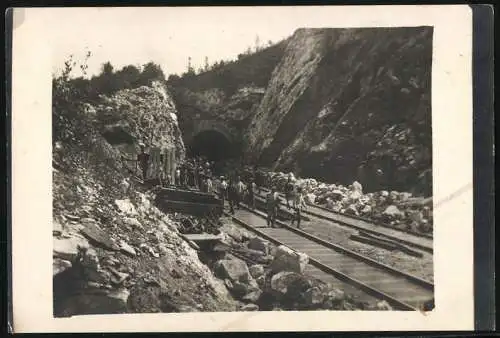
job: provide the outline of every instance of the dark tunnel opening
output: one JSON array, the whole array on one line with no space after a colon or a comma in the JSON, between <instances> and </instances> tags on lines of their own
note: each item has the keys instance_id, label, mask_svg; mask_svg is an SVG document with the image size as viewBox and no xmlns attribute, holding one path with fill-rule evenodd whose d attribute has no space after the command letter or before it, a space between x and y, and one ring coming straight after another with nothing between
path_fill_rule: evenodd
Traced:
<instances>
[{"instance_id":1,"label":"dark tunnel opening","mask_svg":"<svg viewBox=\"0 0 500 338\"><path fill-rule=\"evenodd\" d=\"M235 146L230 140L220 132L213 130L209 130L198 133L194 136L187 148L188 156L205 156L208 160L217 162L227 160L235 157L239 155Z\"/></svg>"}]
</instances>

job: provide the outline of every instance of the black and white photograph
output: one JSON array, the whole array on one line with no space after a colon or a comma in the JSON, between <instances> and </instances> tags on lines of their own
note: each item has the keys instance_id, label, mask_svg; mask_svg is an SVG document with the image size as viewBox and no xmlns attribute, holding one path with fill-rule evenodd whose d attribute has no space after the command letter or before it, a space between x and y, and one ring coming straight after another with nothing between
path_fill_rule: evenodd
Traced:
<instances>
[{"instance_id":1,"label":"black and white photograph","mask_svg":"<svg viewBox=\"0 0 500 338\"><path fill-rule=\"evenodd\" d=\"M58 14L62 28L51 27L51 117L52 313L53 319L93 315L262 312L311 312L416 313L425 318L440 308L435 302L435 229L440 226L435 208L436 172L436 117L444 108L434 104L436 29L433 24L383 25L314 25L314 20L299 20L298 8L282 21L274 15L285 8L160 8L153 9L113 8L91 9L81 15Z\"/></svg>"}]
</instances>

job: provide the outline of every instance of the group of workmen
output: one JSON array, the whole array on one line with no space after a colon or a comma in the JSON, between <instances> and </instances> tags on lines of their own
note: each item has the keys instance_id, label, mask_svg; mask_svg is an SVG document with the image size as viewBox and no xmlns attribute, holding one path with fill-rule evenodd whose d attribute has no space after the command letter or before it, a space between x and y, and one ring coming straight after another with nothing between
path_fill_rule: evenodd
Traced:
<instances>
[{"instance_id":1,"label":"group of workmen","mask_svg":"<svg viewBox=\"0 0 500 338\"><path fill-rule=\"evenodd\" d=\"M146 147L144 143L139 143L140 151L137 155L136 159L129 159L123 156L122 155L122 160L127 161L132 161L136 163L136 173L139 168L143 180L152 179L158 179L161 186L174 186L186 188L191 187L204 191L209 192L213 191L213 185L211 179L214 162L209 162L205 157L196 157L177 162L173 176L164 170L159 170L151 176L150 170L151 166L151 155L146 151ZM164 155L160 154L160 164L163 165L165 160Z\"/></svg>"},{"instance_id":2,"label":"group of workmen","mask_svg":"<svg viewBox=\"0 0 500 338\"><path fill-rule=\"evenodd\" d=\"M209 161L203 157L194 157L183 161L176 166L173 178L170 174L163 173L159 173L160 185L165 186L173 185L184 188L194 188L206 193L215 194L221 199L224 206L227 199L230 213L235 215L235 209L241 209L241 203L245 203L251 210L255 209L256 194L262 194L262 188L270 183L266 181L266 176L258 172L255 167L251 172L246 172L245 181L236 169L227 179L226 176L220 176L218 180L214 182L213 175L213 170L214 162ZM291 225L297 222L297 227L300 228L301 215L301 211L307 208L301 187L295 185L291 175L287 179L284 190L284 195L287 208L294 210ZM276 227L276 219L282 203L280 195L275 186L273 184L265 198L267 217L267 226ZM141 169L143 179L146 180L149 167L150 156L145 150L145 146L142 142L140 145L140 152L137 156L136 163L136 167Z\"/></svg>"},{"instance_id":3,"label":"group of workmen","mask_svg":"<svg viewBox=\"0 0 500 338\"><path fill-rule=\"evenodd\" d=\"M235 214L235 209L240 209L240 202L245 202L250 209L255 209L255 198L256 194L260 194L262 190L262 180L259 180L259 176L253 173L247 180L245 184L239 175L234 180L232 175L227 181L225 176L220 176L219 183L218 194L224 203L227 198L228 201L230 214ZM302 188L295 185L290 175L285 186L285 200L287 208L295 210L291 222L292 226L296 221L298 229L300 228L301 216L301 211L308 207L305 201ZM271 227L276 227L276 219L282 203L280 194L273 184L265 198L266 211L267 215L267 225Z\"/></svg>"}]
</instances>

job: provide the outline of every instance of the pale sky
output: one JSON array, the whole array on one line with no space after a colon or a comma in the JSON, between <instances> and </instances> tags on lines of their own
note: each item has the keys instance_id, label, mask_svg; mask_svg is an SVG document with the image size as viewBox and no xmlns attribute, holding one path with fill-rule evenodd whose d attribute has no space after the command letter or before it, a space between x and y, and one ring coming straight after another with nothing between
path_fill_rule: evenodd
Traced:
<instances>
[{"instance_id":1,"label":"pale sky","mask_svg":"<svg viewBox=\"0 0 500 338\"><path fill-rule=\"evenodd\" d=\"M110 61L117 70L128 64L140 65L151 61L160 64L166 76L173 73L178 74L186 71L188 58L192 56L192 63L196 70L203 65L206 55L211 65L214 61L234 59L249 46L255 47L255 37L259 36L261 44L267 44L268 40L275 42L292 35L297 28L313 24L315 17L307 14L307 10L298 12L297 8L255 7L226 8L220 7L206 8L186 7L154 8L69 8L52 10L47 27L52 34L48 37L53 48L53 72L60 70L69 55L73 54L75 59L83 60L86 50L91 50L92 56L88 62L90 75L98 73L103 62Z\"/></svg>"}]
</instances>

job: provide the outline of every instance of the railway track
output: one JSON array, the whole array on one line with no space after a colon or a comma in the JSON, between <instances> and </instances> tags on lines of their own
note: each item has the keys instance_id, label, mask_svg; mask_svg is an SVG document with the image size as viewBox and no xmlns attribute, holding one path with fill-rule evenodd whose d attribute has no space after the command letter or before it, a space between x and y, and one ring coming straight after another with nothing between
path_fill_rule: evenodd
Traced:
<instances>
[{"instance_id":1,"label":"railway track","mask_svg":"<svg viewBox=\"0 0 500 338\"><path fill-rule=\"evenodd\" d=\"M400 229L396 229L384 224L372 222L363 218L344 215L322 207L313 205L308 205L308 209L303 211L303 214L324 220L350 228L362 231L392 240L400 243L429 253L433 253L433 241L432 237L424 234L420 234ZM260 203L264 202L264 197L261 195L256 195L256 199L259 199ZM307 221L312 217L310 217L303 219ZM284 207L287 204L283 202L281 203ZM284 198L282 194L279 195ZM269 190L263 189L265 191Z\"/></svg>"},{"instance_id":2,"label":"railway track","mask_svg":"<svg viewBox=\"0 0 500 338\"><path fill-rule=\"evenodd\" d=\"M333 243L325 241L315 236L277 221L279 228L269 228L266 223L265 214L259 211L240 210L233 215L226 214L231 217L237 223L260 236L278 245L285 245L297 251L306 253L309 257L309 264L305 272L326 282L344 286L349 285L351 289L345 291L350 292L354 289L371 297L387 301L396 310L422 310L425 304L433 299L434 287L432 283L378 262Z\"/></svg>"}]
</instances>

